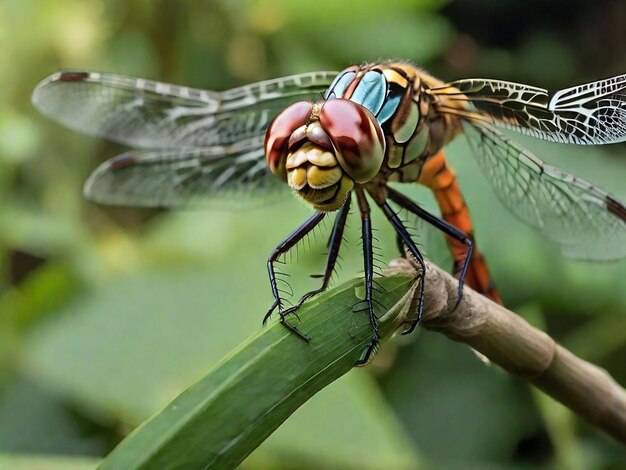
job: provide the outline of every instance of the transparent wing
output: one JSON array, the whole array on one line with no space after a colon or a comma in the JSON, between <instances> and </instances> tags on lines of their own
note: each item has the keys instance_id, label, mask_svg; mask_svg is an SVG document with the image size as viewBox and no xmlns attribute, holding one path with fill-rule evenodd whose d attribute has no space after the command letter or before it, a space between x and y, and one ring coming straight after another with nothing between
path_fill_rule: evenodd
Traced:
<instances>
[{"instance_id":1,"label":"transparent wing","mask_svg":"<svg viewBox=\"0 0 626 470\"><path fill-rule=\"evenodd\" d=\"M33 105L46 116L72 129L133 147L153 149L182 147L195 148L224 145L262 134L278 112L295 101L319 99L337 72L318 72L295 75L256 83L221 92L207 91L107 73L77 72L66 71L54 74L40 82L32 94Z\"/></svg>"},{"instance_id":2,"label":"transparent wing","mask_svg":"<svg viewBox=\"0 0 626 470\"><path fill-rule=\"evenodd\" d=\"M565 143L586 144L602 144L626 141L626 75L620 75L612 78L568 88L553 92L544 89L516 83L495 80L475 79L460 80L443 87L431 90L433 94L444 95L451 100L467 101L484 117L496 125L549 141Z\"/></svg>"},{"instance_id":3,"label":"transparent wing","mask_svg":"<svg viewBox=\"0 0 626 470\"><path fill-rule=\"evenodd\" d=\"M465 121L464 130L480 166L487 177L497 196L506 207L521 219L537 229L549 238L559 244L564 255L572 258L596 260L608 260L626 257L626 207L604 191L566 172L546 164L524 148L508 139L490 125Z\"/></svg>"},{"instance_id":4,"label":"transparent wing","mask_svg":"<svg viewBox=\"0 0 626 470\"><path fill-rule=\"evenodd\" d=\"M95 170L86 182L84 190L86 196L94 201L108 204L151 207L205 206L217 203L237 206L255 201L267 195L288 187L270 172L265 161L262 137L256 137L225 146L217 146L199 149L155 150L131 151L108 160Z\"/></svg>"}]
</instances>

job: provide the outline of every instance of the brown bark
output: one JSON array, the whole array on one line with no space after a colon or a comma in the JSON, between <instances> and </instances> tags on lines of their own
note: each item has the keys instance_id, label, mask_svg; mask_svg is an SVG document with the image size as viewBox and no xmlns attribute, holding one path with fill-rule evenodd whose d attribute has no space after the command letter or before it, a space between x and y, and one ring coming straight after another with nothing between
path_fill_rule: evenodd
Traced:
<instances>
[{"instance_id":1,"label":"brown bark","mask_svg":"<svg viewBox=\"0 0 626 470\"><path fill-rule=\"evenodd\" d=\"M622 443L626 445L626 391L604 370L578 357L560 345L546 333L532 326L521 317L466 287L459 306L455 309L458 281L435 265L427 262L425 285L425 308L422 323L423 328L442 333L453 340L467 344L507 371L531 383L569 408L591 424L605 431ZM396 272L415 272L412 264L404 259L397 259L390 264L389 274Z\"/></svg>"}]
</instances>

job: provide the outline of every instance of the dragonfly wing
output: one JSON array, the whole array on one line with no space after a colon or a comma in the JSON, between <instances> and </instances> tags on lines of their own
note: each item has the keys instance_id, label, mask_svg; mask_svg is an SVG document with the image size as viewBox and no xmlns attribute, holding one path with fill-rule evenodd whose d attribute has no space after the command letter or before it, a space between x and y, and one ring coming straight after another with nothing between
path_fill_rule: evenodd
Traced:
<instances>
[{"instance_id":1,"label":"dragonfly wing","mask_svg":"<svg viewBox=\"0 0 626 470\"><path fill-rule=\"evenodd\" d=\"M227 144L262 134L276 114L294 101L319 99L337 72L318 72L295 75L256 83L221 92L202 90L113 74L77 71L67 71L54 74L43 80L34 90L32 100L35 107L45 115L77 131L134 147L152 149L186 147L208 147Z\"/></svg>"},{"instance_id":2,"label":"dragonfly wing","mask_svg":"<svg viewBox=\"0 0 626 470\"><path fill-rule=\"evenodd\" d=\"M493 124L542 139L555 142L595 145L626 141L626 75L620 75L612 78L568 88L553 92L544 89L522 84L496 80L478 79L469 79L452 82L449 86L433 89L431 93L445 96L450 100L466 101L484 117L490 119Z\"/></svg>"},{"instance_id":3,"label":"dragonfly wing","mask_svg":"<svg viewBox=\"0 0 626 470\"><path fill-rule=\"evenodd\" d=\"M560 245L562 252L570 258L597 260L608 260L626 257L626 207L606 192L569 173L546 164L530 152L507 138L489 124L464 121L464 130L480 166L502 203L517 216Z\"/></svg>"},{"instance_id":4,"label":"dragonfly wing","mask_svg":"<svg viewBox=\"0 0 626 470\"><path fill-rule=\"evenodd\" d=\"M105 162L94 171L85 184L84 192L89 199L106 204L151 207L184 207L207 206L217 203L237 206L257 200L262 197L288 187L271 173L265 161L262 137L257 137L225 146L216 146L198 149L189 149L129 151Z\"/></svg>"}]
</instances>

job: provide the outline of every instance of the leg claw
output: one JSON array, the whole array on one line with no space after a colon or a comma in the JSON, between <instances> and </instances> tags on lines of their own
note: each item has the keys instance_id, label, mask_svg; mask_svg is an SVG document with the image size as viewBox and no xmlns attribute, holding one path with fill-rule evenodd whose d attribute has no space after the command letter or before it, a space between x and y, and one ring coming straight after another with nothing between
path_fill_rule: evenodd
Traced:
<instances>
[{"instance_id":1,"label":"leg claw","mask_svg":"<svg viewBox=\"0 0 626 470\"><path fill-rule=\"evenodd\" d=\"M274 311L277 309L280 316L280 323L290 331L295 334L304 341L308 342L312 339L307 335L303 333L298 329L287 322L286 317L290 315L294 315L298 321L301 321L296 312L303 304L307 300L320 292L322 292L319 290L309 292L302 297L297 304L284 310L283 310L281 301L277 299L268 311L263 319L263 325L265 325Z\"/></svg>"}]
</instances>

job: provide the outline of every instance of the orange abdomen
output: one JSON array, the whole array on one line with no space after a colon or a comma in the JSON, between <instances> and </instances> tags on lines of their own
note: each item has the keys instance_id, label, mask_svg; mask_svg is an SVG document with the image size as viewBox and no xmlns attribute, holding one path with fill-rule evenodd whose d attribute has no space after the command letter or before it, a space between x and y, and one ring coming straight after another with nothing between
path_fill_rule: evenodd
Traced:
<instances>
[{"instance_id":1,"label":"orange abdomen","mask_svg":"<svg viewBox=\"0 0 626 470\"><path fill-rule=\"evenodd\" d=\"M475 242L473 227L468 208L462 195L455 173L447 164L444 153L440 151L423 165L418 181L432 190L441 211L442 218L462 231ZM495 286L484 258L478 249L474 245L474 252L465 279L466 284L478 292L501 304L502 300L498 291ZM454 273L458 274L467 254L467 246L456 240L446 236L448 245L454 258Z\"/></svg>"}]
</instances>

